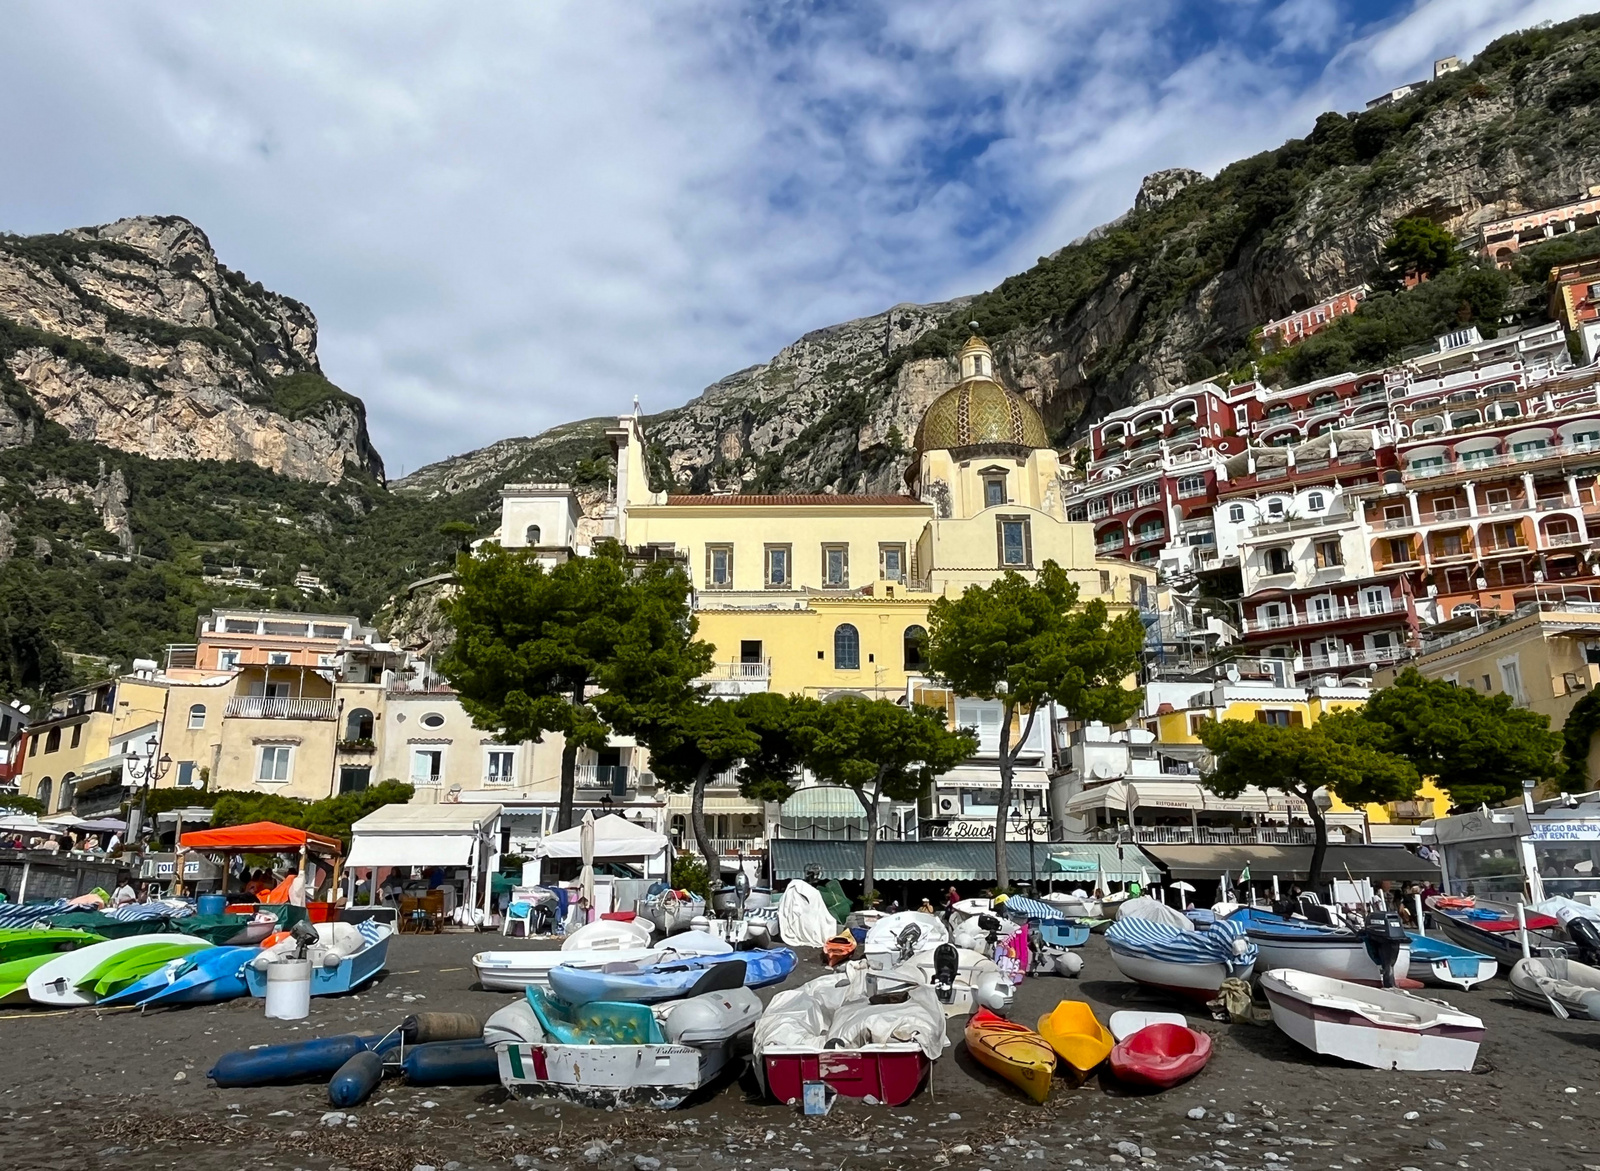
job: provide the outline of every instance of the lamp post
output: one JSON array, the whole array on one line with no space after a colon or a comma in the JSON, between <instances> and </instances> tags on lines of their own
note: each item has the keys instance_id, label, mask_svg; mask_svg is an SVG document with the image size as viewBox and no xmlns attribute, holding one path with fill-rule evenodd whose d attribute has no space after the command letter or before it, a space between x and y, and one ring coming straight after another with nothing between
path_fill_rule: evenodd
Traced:
<instances>
[{"instance_id":1,"label":"lamp post","mask_svg":"<svg viewBox=\"0 0 1600 1171\"><path fill-rule=\"evenodd\" d=\"M167 775L173 763L169 755L163 754L157 759L158 746L155 739L146 740L142 755L135 753L127 755L123 766L128 776L140 785L140 798L138 812L138 823L130 834L130 844L135 844L133 838L145 836L146 822L146 800L149 789Z\"/></svg>"},{"instance_id":2,"label":"lamp post","mask_svg":"<svg viewBox=\"0 0 1600 1171\"><path fill-rule=\"evenodd\" d=\"M1037 875L1033 816L1036 797L1032 791L1025 791L1019 796L1020 807L1014 806L1009 815L1013 830L1025 829L1030 858L1030 897L1037 897Z\"/></svg>"}]
</instances>

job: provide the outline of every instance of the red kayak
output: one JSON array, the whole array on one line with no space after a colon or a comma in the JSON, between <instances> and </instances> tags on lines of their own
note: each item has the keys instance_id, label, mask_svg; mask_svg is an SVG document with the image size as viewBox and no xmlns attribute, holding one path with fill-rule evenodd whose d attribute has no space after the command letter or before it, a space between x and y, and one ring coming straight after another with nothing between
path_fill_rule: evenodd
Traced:
<instances>
[{"instance_id":1,"label":"red kayak","mask_svg":"<svg viewBox=\"0 0 1600 1171\"><path fill-rule=\"evenodd\" d=\"M1158 1023L1140 1029L1115 1046L1110 1054L1110 1064L1116 1077L1126 1083L1162 1089L1169 1088L1195 1075L1206 1065L1212 1050L1211 1040L1207 1035L1186 1027L1168 1023Z\"/></svg>"}]
</instances>

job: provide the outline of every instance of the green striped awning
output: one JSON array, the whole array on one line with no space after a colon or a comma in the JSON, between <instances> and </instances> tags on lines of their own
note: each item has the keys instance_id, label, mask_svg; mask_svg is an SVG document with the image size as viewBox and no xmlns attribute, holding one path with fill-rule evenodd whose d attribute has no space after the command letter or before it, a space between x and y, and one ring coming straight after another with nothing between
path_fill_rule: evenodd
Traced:
<instances>
[{"instance_id":1,"label":"green striped awning","mask_svg":"<svg viewBox=\"0 0 1600 1171\"><path fill-rule=\"evenodd\" d=\"M894 881L992 881L996 878L994 843L978 841L879 841L875 847L874 866L876 879ZM825 879L860 880L863 876L863 843L859 841L798 840L778 838L768 842L773 882L804 878L808 865L816 864ZM1122 861L1116 858L1117 846L1073 845L1072 850L1110 851L1110 858L1104 861L1103 878L1112 882L1148 881L1159 875L1159 867L1136 847L1124 844ZM1037 873L1042 881L1061 874L1052 870L1051 856L1062 851L1062 843L1035 842L1031 852L1027 842L1007 841L1007 865L1014 880Z\"/></svg>"}]
</instances>

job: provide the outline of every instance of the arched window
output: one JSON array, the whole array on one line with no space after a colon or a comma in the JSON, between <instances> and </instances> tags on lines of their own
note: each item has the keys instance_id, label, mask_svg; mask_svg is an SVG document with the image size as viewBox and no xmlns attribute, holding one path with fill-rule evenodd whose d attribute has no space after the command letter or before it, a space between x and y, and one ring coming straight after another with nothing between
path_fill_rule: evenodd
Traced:
<instances>
[{"instance_id":1,"label":"arched window","mask_svg":"<svg viewBox=\"0 0 1600 1171\"><path fill-rule=\"evenodd\" d=\"M1325 507L1325 498L1323 494L1319 492L1311 492L1306 499L1306 505L1307 509L1313 512L1319 512Z\"/></svg>"},{"instance_id":2,"label":"arched window","mask_svg":"<svg viewBox=\"0 0 1600 1171\"><path fill-rule=\"evenodd\" d=\"M70 811L75 794L76 783L75 774L69 773L62 778L58 806L58 811Z\"/></svg>"},{"instance_id":3,"label":"arched window","mask_svg":"<svg viewBox=\"0 0 1600 1171\"><path fill-rule=\"evenodd\" d=\"M36 798L42 805L45 813L51 812L51 799L53 788L52 778L46 776L39 784L36 793Z\"/></svg>"},{"instance_id":4,"label":"arched window","mask_svg":"<svg viewBox=\"0 0 1600 1171\"><path fill-rule=\"evenodd\" d=\"M1229 520L1233 523L1242 523L1245 519L1245 509L1243 505L1239 504L1232 504L1229 509Z\"/></svg>"},{"instance_id":5,"label":"arched window","mask_svg":"<svg viewBox=\"0 0 1600 1171\"><path fill-rule=\"evenodd\" d=\"M926 630L919 625L912 625L905 629L903 637L904 659L904 669L910 671L925 669L926 663L923 652L923 644L926 637Z\"/></svg>"},{"instance_id":6,"label":"arched window","mask_svg":"<svg viewBox=\"0 0 1600 1171\"><path fill-rule=\"evenodd\" d=\"M345 740L350 741L372 741L374 727L373 714L370 710L363 708L357 708L350 712L346 718Z\"/></svg>"},{"instance_id":7,"label":"arched window","mask_svg":"<svg viewBox=\"0 0 1600 1171\"><path fill-rule=\"evenodd\" d=\"M834 647L835 669L840 670L857 670L860 666L860 654L859 635L856 627L850 624L842 624L836 628L834 636Z\"/></svg>"},{"instance_id":8,"label":"arched window","mask_svg":"<svg viewBox=\"0 0 1600 1171\"><path fill-rule=\"evenodd\" d=\"M189 708L188 719L188 730L199 730L205 728L206 714L206 706L202 704L194 704Z\"/></svg>"},{"instance_id":9,"label":"arched window","mask_svg":"<svg viewBox=\"0 0 1600 1171\"><path fill-rule=\"evenodd\" d=\"M529 525L526 530L525 537L525 544L531 547L536 547L540 545L541 541L541 531L539 525Z\"/></svg>"}]
</instances>

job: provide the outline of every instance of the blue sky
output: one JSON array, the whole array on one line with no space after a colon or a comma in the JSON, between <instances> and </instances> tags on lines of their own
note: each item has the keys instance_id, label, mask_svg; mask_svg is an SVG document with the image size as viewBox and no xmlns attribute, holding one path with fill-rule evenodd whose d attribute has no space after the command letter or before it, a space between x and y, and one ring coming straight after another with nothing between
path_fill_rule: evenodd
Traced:
<instances>
[{"instance_id":1,"label":"blue sky","mask_svg":"<svg viewBox=\"0 0 1600 1171\"><path fill-rule=\"evenodd\" d=\"M1037 0L723 3L313 4L58 3L12 0L0 49L0 146L9 173L0 188L0 230L44 232L141 213L185 214L206 229L224 262L315 309L328 376L367 401L374 437L392 472L573 418L624 410L636 393L649 411L681 403L721 376L765 359L805 331L907 302L981 291L1127 208L1144 173L1181 165L1207 172L1308 130L1319 111L1359 109L1367 97L1428 74L1436 56L1472 54L1501 33L1596 8L1595 0Z\"/></svg>"}]
</instances>

